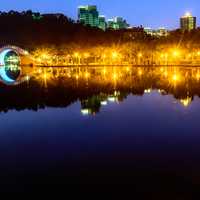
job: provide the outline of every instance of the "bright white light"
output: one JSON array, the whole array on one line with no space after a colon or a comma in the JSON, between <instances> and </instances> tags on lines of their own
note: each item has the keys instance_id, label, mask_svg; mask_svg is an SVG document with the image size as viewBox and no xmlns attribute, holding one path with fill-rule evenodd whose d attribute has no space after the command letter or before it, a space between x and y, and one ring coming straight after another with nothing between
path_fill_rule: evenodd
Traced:
<instances>
[{"instance_id":1,"label":"bright white light","mask_svg":"<svg viewBox=\"0 0 200 200\"><path fill-rule=\"evenodd\" d=\"M185 17L191 17L193 15L191 13L187 11L185 14Z\"/></svg>"},{"instance_id":2,"label":"bright white light","mask_svg":"<svg viewBox=\"0 0 200 200\"><path fill-rule=\"evenodd\" d=\"M105 106L109 103L107 101L103 101L102 100L101 105Z\"/></svg>"},{"instance_id":3,"label":"bright white light","mask_svg":"<svg viewBox=\"0 0 200 200\"><path fill-rule=\"evenodd\" d=\"M108 101L113 102L117 101L116 100L116 98L114 97L110 97L109 96Z\"/></svg>"},{"instance_id":4,"label":"bright white light","mask_svg":"<svg viewBox=\"0 0 200 200\"><path fill-rule=\"evenodd\" d=\"M82 115L86 116L92 113L91 112L89 109L82 109L81 111Z\"/></svg>"},{"instance_id":5,"label":"bright white light","mask_svg":"<svg viewBox=\"0 0 200 200\"><path fill-rule=\"evenodd\" d=\"M150 94L152 90L150 89L145 89L144 93L149 94Z\"/></svg>"}]
</instances>

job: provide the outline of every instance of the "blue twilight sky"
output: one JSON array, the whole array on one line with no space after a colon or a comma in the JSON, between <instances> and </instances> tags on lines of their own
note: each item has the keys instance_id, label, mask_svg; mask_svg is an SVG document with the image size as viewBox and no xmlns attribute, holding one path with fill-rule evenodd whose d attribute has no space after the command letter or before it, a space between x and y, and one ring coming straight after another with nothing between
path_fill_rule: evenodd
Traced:
<instances>
[{"instance_id":1,"label":"blue twilight sky","mask_svg":"<svg viewBox=\"0 0 200 200\"><path fill-rule=\"evenodd\" d=\"M52 12L61 12L75 19L77 18L77 5L96 4L100 12L100 14L104 14L107 18L111 18L113 16L122 16L127 19L130 24L135 26L139 25L148 26L155 28L160 26L164 26L168 28L175 28L179 26L179 17L185 13L186 10L191 12L200 19L200 0L144 0L82 0L0 0L0 10L7 11L12 9L22 11L20 10L24 10L31 9L35 11L39 11L43 13Z\"/></svg>"}]
</instances>

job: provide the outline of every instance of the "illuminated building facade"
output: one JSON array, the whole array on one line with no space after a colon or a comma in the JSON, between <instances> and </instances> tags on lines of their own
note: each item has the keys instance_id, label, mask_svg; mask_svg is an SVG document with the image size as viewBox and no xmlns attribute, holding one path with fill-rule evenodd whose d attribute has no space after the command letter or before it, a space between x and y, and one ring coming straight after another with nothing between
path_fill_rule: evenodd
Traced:
<instances>
[{"instance_id":1,"label":"illuminated building facade","mask_svg":"<svg viewBox=\"0 0 200 200\"><path fill-rule=\"evenodd\" d=\"M78 18L79 22L85 25L87 25L93 27L99 27L99 12L97 11L97 7L94 5L88 5L86 6L79 6L78 9Z\"/></svg>"},{"instance_id":2,"label":"illuminated building facade","mask_svg":"<svg viewBox=\"0 0 200 200\"><path fill-rule=\"evenodd\" d=\"M107 27L106 19L105 16L101 15L99 17L99 28L105 31Z\"/></svg>"},{"instance_id":3,"label":"illuminated building facade","mask_svg":"<svg viewBox=\"0 0 200 200\"><path fill-rule=\"evenodd\" d=\"M163 27L161 27L157 29L152 29L148 27L143 29L145 30L144 31L149 35L156 37L165 37L169 35L169 33L167 29Z\"/></svg>"},{"instance_id":4,"label":"illuminated building facade","mask_svg":"<svg viewBox=\"0 0 200 200\"><path fill-rule=\"evenodd\" d=\"M181 30L186 31L190 31L196 29L196 17L194 17L190 14L192 13L187 12L184 16L180 18L180 26Z\"/></svg>"},{"instance_id":5,"label":"illuminated building facade","mask_svg":"<svg viewBox=\"0 0 200 200\"><path fill-rule=\"evenodd\" d=\"M109 19L108 22L108 28L116 30L123 29L127 29L129 26L126 21L127 20L125 20L121 17L116 17L112 19Z\"/></svg>"}]
</instances>

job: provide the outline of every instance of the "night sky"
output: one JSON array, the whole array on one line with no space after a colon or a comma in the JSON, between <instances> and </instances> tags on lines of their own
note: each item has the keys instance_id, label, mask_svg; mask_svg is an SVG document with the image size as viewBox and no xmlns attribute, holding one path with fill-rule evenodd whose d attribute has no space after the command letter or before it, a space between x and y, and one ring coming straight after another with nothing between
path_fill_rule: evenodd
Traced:
<instances>
[{"instance_id":1,"label":"night sky","mask_svg":"<svg viewBox=\"0 0 200 200\"><path fill-rule=\"evenodd\" d=\"M162 26L169 28L175 28L179 26L179 17L185 13L186 10L191 12L200 19L200 4L199 0L154 0L150 1L146 0L138 0L140 1L132 0L70 0L14 0L1 0L0 7L2 11L14 10L18 10L20 11L30 9L44 13L51 12L60 12L75 19L77 18L77 5L95 4L99 7L100 14L104 14L107 18L111 18L113 16L122 16L127 19L130 24L135 26L139 25L148 26L155 28Z\"/></svg>"}]
</instances>

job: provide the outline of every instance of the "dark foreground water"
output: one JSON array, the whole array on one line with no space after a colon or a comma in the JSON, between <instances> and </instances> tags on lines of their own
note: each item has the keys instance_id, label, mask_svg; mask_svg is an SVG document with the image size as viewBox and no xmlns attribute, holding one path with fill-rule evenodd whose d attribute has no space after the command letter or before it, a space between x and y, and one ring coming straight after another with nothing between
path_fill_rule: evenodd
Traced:
<instances>
[{"instance_id":1,"label":"dark foreground water","mask_svg":"<svg viewBox=\"0 0 200 200\"><path fill-rule=\"evenodd\" d=\"M1 68L0 101L0 191L5 192L58 191L63 190L67 192L73 188L77 191L102 191L101 187L108 191L119 192L124 191L123 195L130 191L134 194L144 195L151 199L159 198L164 199L192 199L199 192L200 176L200 75L200 68L133 68L127 67L119 68L115 67L81 68L47 68L8 67Z\"/></svg>"}]
</instances>

